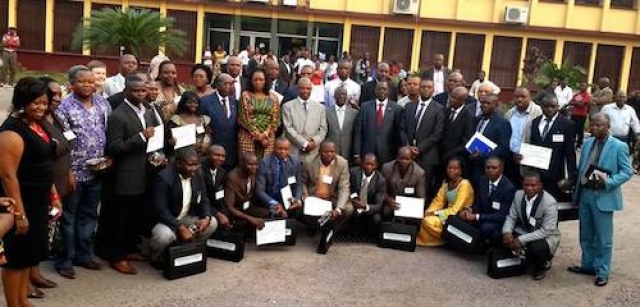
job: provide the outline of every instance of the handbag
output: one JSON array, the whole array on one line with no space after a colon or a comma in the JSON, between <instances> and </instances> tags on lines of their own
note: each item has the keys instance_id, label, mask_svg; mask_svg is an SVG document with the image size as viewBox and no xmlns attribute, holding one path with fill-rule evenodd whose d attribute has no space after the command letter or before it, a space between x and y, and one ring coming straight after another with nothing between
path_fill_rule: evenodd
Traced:
<instances>
[{"instance_id":1,"label":"handbag","mask_svg":"<svg viewBox=\"0 0 640 307\"><path fill-rule=\"evenodd\" d=\"M498 279L523 275L526 273L526 259L520 256L512 254L512 251L502 248L493 248L489 250L488 256L487 275L494 279Z\"/></svg>"},{"instance_id":2,"label":"handbag","mask_svg":"<svg viewBox=\"0 0 640 307\"><path fill-rule=\"evenodd\" d=\"M442 233L442 239L446 241L448 244L456 249L470 252L475 250L477 248L481 233L480 230L472 226L461 219L457 216L453 215L448 217Z\"/></svg>"}]
</instances>

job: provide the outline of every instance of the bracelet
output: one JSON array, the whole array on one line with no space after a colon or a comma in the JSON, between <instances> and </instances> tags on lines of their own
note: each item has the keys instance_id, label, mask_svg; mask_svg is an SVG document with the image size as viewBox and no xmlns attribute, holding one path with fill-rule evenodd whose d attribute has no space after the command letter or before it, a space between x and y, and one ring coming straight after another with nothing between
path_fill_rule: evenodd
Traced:
<instances>
[{"instance_id":1,"label":"bracelet","mask_svg":"<svg viewBox=\"0 0 640 307\"><path fill-rule=\"evenodd\" d=\"M22 221L26 220L26 215L23 213L18 212L14 212L13 214L15 219L18 221Z\"/></svg>"}]
</instances>

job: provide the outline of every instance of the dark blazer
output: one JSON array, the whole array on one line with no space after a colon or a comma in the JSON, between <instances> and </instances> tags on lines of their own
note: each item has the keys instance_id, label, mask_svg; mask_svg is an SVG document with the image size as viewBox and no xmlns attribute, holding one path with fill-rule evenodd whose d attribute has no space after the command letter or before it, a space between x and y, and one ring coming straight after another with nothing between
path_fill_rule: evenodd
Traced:
<instances>
[{"instance_id":1,"label":"dark blazer","mask_svg":"<svg viewBox=\"0 0 640 307\"><path fill-rule=\"evenodd\" d=\"M297 86L289 86L283 95L284 96L282 102L283 104L289 102L289 101L297 99L299 95L298 94L298 90Z\"/></svg>"},{"instance_id":2,"label":"dark blazer","mask_svg":"<svg viewBox=\"0 0 640 307\"><path fill-rule=\"evenodd\" d=\"M368 187L367 200L362 200L370 207L369 211L362 213L366 215L372 215L381 212L386 193L386 181L382 173L376 170L373 175ZM358 167L354 167L350 169L350 192L359 195L361 190L363 177L363 171Z\"/></svg>"},{"instance_id":3,"label":"dark blazer","mask_svg":"<svg viewBox=\"0 0 640 307\"><path fill-rule=\"evenodd\" d=\"M294 73L294 70L290 63L289 65L283 61L279 61L280 71L280 78L289 85L290 85L291 81L292 81ZM287 70L286 66L289 66L290 70Z\"/></svg>"},{"instance_id":4,"label":"dark blazer","mask_svg":"<svg viewBox=\"0 0 640 307\"><path fill-rule=\"evenodd\" d=\"M557 182L565 177L565 167L568 172L568 178L574 182L577 175L577 169L575 149L575 145L576 135L574 122L561 115L557 116L544 139L542 139L538 126L545 116L543 114L532 121L529 142L533 145L546 147L552 149L551 162L548 170L537 170L541 173L545 189L557 198L560 195L555 195L556 188L548 187L552 185L557 188Z\"/></svg>"},{"instance_id":5,"label":"dark blazer","mask_svg":"<svg viewBox=\"0 0 640 307\"><path fill-rule=\"evenodd\" d=\"M179 226L177 218L183 207L183 192L179 174L175 166L169 165L156 175L154 190L154 200L153 205L156 222L163 224L175 231ZM204 218L212 215L209 201L203 179L198 172L191 178L191 185L192 193L188 215L200 218Z\"/></svg>"},{"instance_id":6,"label":"dark blazer","mask_svg":"<svg viewBox=\"0 0 640 307\"><path fill-rule=\"evenodd\" d=\"M421 77L422 79L426 79L433 80L434 71L434 67L432 65L431 67L425 70L421 73ZM446 67L442 68L444 79L445 87L446 89L446 84L449 76L452 72L452 70Z\"/></svg>"},{"instance_id":7,"label":"dark blazer","mask_svg":"<svg viewBox=\"0 0 640 307\"><path fill-rule=\"evenodd\" d=\"M434 96L434 100L436 101L443 106L447 106L450 93L446 91ZM468 96L465 101L465 105L471 105L476 106L477 102L477 99L471 96ZM474 115L475 117L475 112Z\"/></svg>"},{"instance_id":8,"label":"dark blazer","mask_svg":"<svg viewBox=\"0 0 640 307\"><path fill-rule=\"evenodd\" d=\"M243 178L241 168L237 167L228 173L227 179L225 185L225 206L228 208L234 207L239 210L242 211L243 204L247 201L253 202L255 199L256 184L255 177ZM247 183L250 179L251 183L251 190L247 194ZM249 204L253 206L253 203Z\"/></svg>"},{"instance_id":9,"label":"dark blazer","mask_svg":"<svg viewBox=\"0 0 640 307\"><path fill-rule=\"evenodd\" d=\"M124 92L119 92L108 97L107 100L109 103L112 109L113 110L114 110L119 106L124 103L125 97L125 96Z\"/></svg>"},{"instance_id":10,"label":"dark blazer","mask_svg":"<svg viewBox=\"0 0 640 307\"><path fill-rule=\"evenodd\" d=\"M375 100L376 99L375 92L375 88L378 81L376 80L373 80L366 82L362 85L361 89L361 93L358 101L362 104L363 102ZM389 81L388 84L389 88L389 92L388 94L389 100L397 101L398 99L397 89L393 82Z\"/></svg>"},{"instance_id":11,"label":"dark blazer","mask_svg":"<svg viewBox=\"0 0 640 307\"><path fill-rule=\"evenodd\" d=\"M223 167L217 168L215 182L213 177L212 179L211 169L211 165L207 158L201 164L200 172L204 180L205 185L208 198L211 205L211 211L212 215L216 215L220 211L225 212L224 196L220 199L216 199L216 193L224 189L227 176L226 170Z\"/></svg>"},{"instance_id":12,"label":"dark blazer","mask_svg":"<svg viewBox=\"0 0 640 307\"><path fill-rule=\"evenodd\" d=\"M280 94L283 95L287 92L289 85L288 87L288 82L287 82L280 78L277 79L271 82L276 82L276 86L275 91Z\"/></svg>"},{"instance_id":13,"label":"dark blazer","mask_svg":"<svg viewBox=\"0 0 640 307\"><path fill-rule=\"evenodd\" d=\"M282 199L280 191L281 187L277 181L278 163L278 158L273 154L269 154L264 157L259 166L256 178L256 196L258 201L264 206L269 206L272 200L282 204ZM295 157L290 157L284 163L284 171L282 181L286 186L291 178L295 178L295 183L290 184L294 199L302 200L303 178L303 169L301 161Z\"/></svg>"},{"instance_id":14,"label":"dark blazer","mask_svg":"<svg viewBox=\"0 0 640 307\"><path fill-rule=\"evenodd\" d=\"M238 137L239 127L237 119L237 102L234 97L227 97L231 113L231 117L227 119L225 107L222 106L217 94L203 96L200 106L200 113L209 116L211 119L210 125L212 133L211 138L211 144L216 144L220 145L226 149L226 160L223 167L228 171L237 165L238 161Z\"/></svg>"},{"instance_id":15,"label":"dark blazer","mask_svg":"<svg viewBox=\"0 0 640 307\"><path fill-rule=\"evenodd\" d=\"M353 161L352 148L352 143L355 125L356 125L356 121L359 111L347 106L346 107L345 115L342 129L340 129L336 109L334 105L333 107L327 107L326 111L327 131L326 140L334 142L338 148L338 154L340 155L349 161Z\"/></svg>"},{"instance_id":16,"label":"dark blazer","mask_svg":"<svg viewBox=\"0 0 640 307\"><path fill-rule=\"evenodd\" d=\"M509 143L512 130L509 122L497 113L493 113L490 118L489 122L484 129L483 135L497 144L496 149L487 155L486 153L481 156L484 161L489 156L497 156L503 159L508 158L510 154L510 150ZM477 117L475 123L474 128L476 131L482 118L483 117Z\"/></svg>"},{"instance_id":17,"label":"dark blazer","mask_svg":"<svg viewBox=\"0 0 640 307\"><path fill-rule=\"evenodd\" d=\"M444 137L441 140L440 146L442 161L448 161L452 156L468 157L468 153L465 146L475 132L475 118L472 106L466 104L453 121L448 120L453 109L449 108L445 109L445 116L443 134Z\"/></svg>"},{"instance_id":18,"label":"dark blazer","mask_svg":"<svg viewBox=\"0 0 640 307\"><path fill-rule=\"evenodd\" d=\"M516 189L509 179L503 175L493 193L489 196L489 180L484 176L479 180L475 190L475 200L473 206L473 213L479 214L479 222L485 222L496 223L502 225L504 222L506 217L509 213L509 209L512 204ZM494 208L494 202L499 204L499 208Z\"/></svg>"},{"instance_id":19,"label":"dark blazer","mask_svg":"<svg viewBox=\"0 0 640 307\"><path fill-rule=\"evenodd\" d=\"M378 128L377 121L377 100L365 102L362 106L358 115L354 135L353 155L362 157L368 153L372 153L376 155L380 165L395 159L399 148L407 144L407 140L404 128L403 108L392 101L388 101L386 108L382 125Z\"/></svg>"},{"instance_id":20,"label":"dark blazer","mask_svg":"<svg viewBox=\"0 0 640 307\"><path fill-rule=\"evenodd\" d=\"M443 134L444 124L445 120L444 113L444 107L432 100L427 107L418 128L418 120L415 116L419 107L419 103L411 102L405 105L404 120L405 123L407 140L410 145L418 147L419 154L415 161L424 169L430 166L439 165L439 144Z\"/></svg>"},{"instance_id":21,"label":"dark blazer","mask_svg":"<svg viewBox=\"0 0 640 307\"><path fill-rule=\"evenodd\" d=\"M114 163L113 168L115 184L115 193L119 195L136 195L143 194L146 188L147 156L146 151L147 143L140 134L144 129L133 109L128 104L123 104L111 113L108 120L106 148L107 154L113 158ZM161 124L155 114L154 109L149 104L145 104L146 112L144 115L147 127L153 127Z\"/></svg>"}]
</instances>

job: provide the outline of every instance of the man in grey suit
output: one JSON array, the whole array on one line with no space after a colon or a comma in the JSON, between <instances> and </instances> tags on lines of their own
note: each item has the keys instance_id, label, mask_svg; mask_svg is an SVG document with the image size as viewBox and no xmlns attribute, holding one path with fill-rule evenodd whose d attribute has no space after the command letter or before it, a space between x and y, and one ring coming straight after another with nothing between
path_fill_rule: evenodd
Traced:
<instances>
[{"instance_id":1,"label":"man in grey suit","mask_svg":"<svg viewBox=\"0 0 640 307\"><path fill-rule=\"evenodd\" d=\"M542 189L542 182L539 173L529 173L524 175L523 189L516 192L512 205L502 230L504 246L516 252L525 254L529 262L534 268L532 276L534 280L541 280L546 276L546 272L551 266L551 260L559 245L561 236L558 227L558 206L554 197Z\"/></svg>"},{"instance_id":2,"label":"man in grey suit","mask_svg":"<svg viewBox=\"0 0 640 307\"><path fill-rule=\"evenodd\" d=\"M427 192L432 191L432 185L431 178L433 178L434 169L439 165L439 145L444 127L444 107L433 100L433 81L424 78L420 83L420 99L419 103L411 102L406 105L404 114L405 130L406 136L416 161L426 173L426 182Z\"/></svg>"},{"instance_id":3,"label":"man in grey suit","mask_svg":"<svg viewBox=\"0 0 640 307\"><path fill-rule=\"evenodd\" d=\"M351 162L353 157L351 156L353 133L357 116L359 111L354 109L347 104L348 96L348 92L346 87L341 86L335 90L334 95L336 105L333 107L328 107L326 111L327 129L327 134L326 139L336 144L338 150L338 154Z\"/></svg>"},{"instance_id":4,"label":"man in grey suit","mask_svg":"<svg viewBox=\"0 0 640 307\"><path fill-rule=\"evenodd\" d=\"M309 78L300 78L298 85L299 96L296 100L283 104L283 123L286 136L294 146L291 149L291 156L298 156L303 163L307 164L314 160L318 155L318 145L324 140L327 133L327 127L325 107L317 102L310 99L311 92L313 85Z\"/></svg>"},{"instance_id":5,"label":"man in grey suit","mask_svg":"<svg viewBox=\"0 0 640 307\"><path fill-rule=\"evenodd\" d=\"M428 69L423 71L421 75L422 79L428 79L434 81L434 96L446 91L446 84L450 74L452 73L452 70L444 66L444 54L434 54L433 66Z\"/></svg>"},{"instance_id":6,"label":"man in grey suit","mask_svg":"<svg viewBox=\"0 0 640 307\"><path fill-rule=\"evenodd\" d=\"M116 199L104 208L104 222L109 223L109 228L112 232L107 236L105 244L111 266L120 273L133 275L137 273L136 269L130 265L127 259L130 254L135 254L137 250L136 243L140 221L138 214L141 205L145 203L144 195L147 181L147 161L146 156L147 141L154 136L154 127L160 125L159 116L151 106L144 103L147 94L146 85L142 79L136 76L127 78L125 88L125 103L112 112L108 121L106 149L107 154L113 158L114 190Z\"/></svg>"}]
</instances>

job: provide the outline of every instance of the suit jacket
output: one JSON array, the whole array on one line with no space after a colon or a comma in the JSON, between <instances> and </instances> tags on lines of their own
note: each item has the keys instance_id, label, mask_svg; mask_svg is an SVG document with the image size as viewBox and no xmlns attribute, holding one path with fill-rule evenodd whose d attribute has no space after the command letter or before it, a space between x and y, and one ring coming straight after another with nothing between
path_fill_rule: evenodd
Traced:
<instances>
[{"instance_id":1,"label":"suit jacket","mask_svg":"<svg viewBox=\"0 0 640 307\"><path fill-rule=\"evenodd\" d=\"M375 154L381 164L394 160L400 147L407 144L407 140L405 132L403 115L404 109L392 101L388 101L385 112L382 125L378 128L377 119L377 101L367 101L363 104L357 118L354 137L353 155L362 157L369 153Z\"/></svg>"},{"instance_id":2,"label":"suit jacket","mask_svg":"<svg viewBox=\"0 0 640 307\"><path fill-rule=\"evenodd\" d=\"M179 174L175 166L169 165L156 175L154 187L154 198L153 205L156 222L166 225L175 232L179 225L177 218L183 209L183 193L181 181ZM191 178L191 185L192 193L190 201L190 207L187 215L202 218L212 215L204 181L199 172Z\"/></svg>"},{"instance_id":3,"label":"suit jacket","mask_svg":"<svg viewBox=\"0 0 640 307\"><path fill-rule=\"evenodd\" d=\"M332 162L330 171L328 176L332 176L332 182L330 185L330 190L331 194L330 199L335 207L345 210L349 201L350 191L350 178L348 162L342 157L337 154L335 158ZM303 165L304 169L304 176L303 197L311 196L315 196L316 187L319 177L321 160L319 156L309 164Z\"/></svg>"},{"instance_id":4,"label":"suit jacket","mask_svg":"<svg viewBox=\"0 0 640 307\"><path fill-rule=\"evenodd\" d=\"M412 162L408 172L403 178L401 175L396 161L392 161L383 165L382 172L385 178L387 185L387 195L392 198L399 196L405 196L421 198L426 198L425 172L416 162Z\"/></svg>"},{"instance_id":5,"label":"suit jacket","mask_svg":"<svg viewBox=\"0 0 640 307\"><path fill-rule=\"evenodd\" d=\"M271 82L276 82L276 84L275 91L280 94L283 95L287 92L289 85L288 87L288 82L280 78L277 79Z\"/></svg>"},{"instance_id":6,"label":"suit jacket","mask_svg":"<svg viewBox=\"0 0 640 307\"><path fill-rule=\"evenodd\" d=\"M415 117L419 107L419 103L411 102L405 106L404 119L406 129L405 131L409 144L418 147L419 154L415 161L424 169L430 166L439 165L439 144L443 135L444 124L445 120L444 113L444 107L432 100L425 110L418 127L418 119Z\"/></svg>"},{"instance_id":7,"label":"suit jacket","mask_svg":"<svg viewBox=\"0 0 640 307\"><path fill-rule=\"evenodd\" d=\"M504 160L510 156L510 150L509 143L512 130L509 122L497 113L493 113L490 117L489 122L484 129L483 135L497 144L496 149L488 154L483 154L481 159L485 160L489 156L498 156ZM482 117L477 117L474 128L477 129Z\"/></svg>"},{"instance_id":8,"label":"suit jacket","mask_svg":"<svg viewBox=\"0 0 640 307\"><path fill-rule=\"evenodd\" d=\"M318 156L320 144L325 139L327 131L327 125L326 120L325 107L316 102L311 100L307 101L307 108L306 112L300 98L295 101L291 101L283 105L283 114L282 118L285 134L292 144L291 151L291 156L299 156L303 163L309 163ZM302 150L309 137L315 142L316 146L310 153Z\"/></svg>"},{"instance_id":9,"label":"suit jacket","mask_svg":"<svg viewBox=\"0 0 640 307\"><path fill-rule=\"evenodd\" d=\"M340 128L336 108L334 107L328 107L326 110L327 131L326 140L334 142L337 146L338 154L349 161L353 160L352 151L352 143L355 125L356 125L356 121L359 111L347 106L346 105L342 130Z\"/></svg>"},{"instance_id":10,"label":"suit jacket","mask_svg":"<svg viewBox=\"0 0 640 307\"><path fill-rule=\"evenodd\" d=\"M473 108L469 105L465 105L453 121L449 121L449 118L452 111L450 107L445 110L444 122L445 122L440 146L442 161L448 161L452 156L468 157L468 153L465 147L466 144L471 138L475 132L475 117L473 112Z\"/></svg>"},{"instance_id":11,"label":"suit jacket","mask_svg":"<svg viewBox=\"0 0 640 307\"><path fill-rule=\"evenodd\" d=\"M224 195L219 200L217 196L216 198L216 193L220 191L224 191L226 181L227 177L227 172L223 167L219 167L216 171L216 175L213 179L211 172L211 165L208 159L204 159L204 160L201 164L200 172L204 180L206 191L211 207L212 215L216 215L220 211L225 212Z\"/></svg>"},{"instance_id":12,"label":"suit jacket","mask_svg":"<svg viewBox=\"0 0 640 307\"><path fill-rule=\"evenodd\" d=\"M432 66L421 73L421 77L422 79L426 79L433 80L433 78L435 67ZM452 72L452 70L446 67L442 68L444 79L444 86L446 90L446 84L449 76Z\"/></svg>"},{"instance_id":13,"label":"suit jacket","mask_svg":"<svg viewBox=\"0 0 640 307\"><path fill-rule=\"evenodd\" d=\"M524 199L524 190L518 190L515 194L509 213L506 218L502 232L505 233L516 233L520 242L526 247L528 243L535 241L544 239L548 244L551 254L554 254L560 242L561 235L558 228L558 205L554 197L545 191L539 194L532 207L530 218L526 214L526 203Z\"/></svg>"},{"instance_id":14,"label":"suit jacket","mask_svg":"<svg viewBox=\"0 0 640 307\"><path fill-rule=\"evenodd\" d=\"M363 212L364 215L373 215L382 211L384 201L386 194L386 181L381 173L377 169L374 173L367 190L367 199L362 201L371 208L367 211ZM364 173L359 167L353 167L350 171L350 188L352 195L353 193L360 195Z\"/></svg>"},{"instance_id":15,"label":"suit jacket","mask_svg":"<svg viewBox=\"0 0 640 307\"><path fill-rule=\"evenodd\" d=\"M534 119L531 124L526 136L525 141L534 145L546 147L552 149L551 161L548 170L538 170L541 174L544 180L549 182L544 182L546 186L551 183L557 186L557 182L565 177L565 169L567 170L568 178L574 182L577 175L575 145L576 135L574 122L559 114L553 123L544 139L540 136L539 125L544 116L540 116Z\"/></svg>"},{"instance_id":16,"label":"suit jacket","mask_svg":"<svg viewBox=\"0 0 640 307\"><path fill-rule=\"evenodd\" d=\"M434 96L434 100L438 102L440 105L444 106L448 106L448 102L450 94L447 90L443 92L438 94L439 95ZM471 96L468 96L465 101L465 105L477 105L477 99Z\"/></svg>"},{"instance_id":17,"label":"suit jacket","mask_svg":"<svg viewBox=\"0 0 640 307\"><path fill-rule=\"evenodd\" d=\"M234 97L227 97L231 113L230 119L226 117L226 110L220 101L217 94L211 94L203 97L200 104L200 113L209 116L211 120L210 125L212 133L211 136L211 144L216 144L220 145L226 149L226 160L223 166L228 171L237 165L238 161L238 139L239 127L237 119L237 102Z\"/></svg>"},{"instance_id":18,"label":"suit jacket","mask_svg":"<svg viewBox=\"0 0 640 307\"><path fill-rule=\"evenodd\" d=\"M143 128L135 112L128 104L124 104L111 113L108 120L106 150L107 154L113 158L114 163L113 168L115 184L115 193L119 195L138 195L145 193L146 183L147 164L146 153L147 141L142 138L141 134ZM153 127L161 124L156 115L155 110L149 104L145 105L146 111L144 115L147 127Z\"/></svg>"},{"instance_id":19,"label":"suit jacket","mask_svg":"<svg viewBox=\"0 0 640 307\"><path fill-rule=\"evenodd\" d=\"M113 110L114 110L119 106L124 103L125 97L125 96L124 92L119 92L117 93L112 95L107 98L107 100L109 103L112 109Z\"/></svg>"},{"instance_id":20,"label":"suit jacket","mask_svg":"<svg viewBox=\"0 0 640 307\"><path fill-rule=\"evenodd\" d=\"M283 95L283 100L282 98L283 104L284 104L290 101L295 101L299 96L298 90L297 86L289 86Z\"/></svg>"},{"instance_id":21,"label":"suit jacket","mask_svg":"<svg viewBox=\"0 0 640 307\"><path fill-rule=\"evenodd\" d=\"M605 182L605 187L595 194L595 199L598 209L606 212L615 211L619 211L623 209L623 203L621 186L633 176L633 170L627 144L609 135L601 151L597 166L611 172L610 176ZM584 143L581 151L580 162L578 166L578 176L581 176L588 168L587 162L591 151L595 143L595 138L589 138ZM581 177L577 178L578 183L574 195L574 203L579 204L581 199L580 197L583 189L580 184Z\"/></svg>"},{"instance_id":22,"label":"suit jacket","mask_svg":"<svg viewBox=\"0 0 640 307\"><path fill-rule=\"evenodd\" d=\"M283 61L279 61L280 71L280 78L289 85L290 85L291 82L294 74L294 70L290 63L289 65ZM287 70L287 65L291 69Z\"/></svg>"},{"instance_id":23,"label":"suit jacket","mask_svg":"<svg viewBox=\"0 0 640 307\"><path fill-rule=\"evenodd\" d=\"M362 85L361 90L361 94L359 98L360 104L367 101L371 101L376 99L375 92L375 88L378 82L377 80L373 80L366 82ZM388 94L389 100L397 101L398 99L397 87L395 86L393 82L389 81L388 84L389 88L389 92Z\"/></svg>"},{"instance_id":24,"label":"suit jacket","mask_svg":"<svg viewBox=\"0 0 640 307\"><path fill-rule=\"evenodd\" d=\"M281 182L277 182L279 158L272 154L267 154L260 163L256 179L256 193L257 199L263 206L269 206L272 201L279 203L283 202L280 189L288 184L291 188L294 199L302 200L303 174L303 168L299 159L291 156L284 162L284 171L282 175Z\"/></svg>"},{"instance_id":25,"label":"suit jacket","mask_svg":"<svg viewBox=\"0 0 640 307\"><path fill-rule=\"evenodd\" d=\"M236 166L232 171L228 173L227 180L225 184L225 196L224 201L227 208L233 207L243 212L243 204L248 201L250 201L252 206L255 199L256 183L256 177L245 178L240 168ZM251 182L251 190L247 194L247 183L249 179Z\"/></svg>"},{"instance_id":26,"label":"suit jacket","mask_svg":"<svg viewBox=\"0 0 640 307\"><path fill-rule=\"evenodd\" d=\"M488 222L503 225L506 217L513 202L514 196L516 189L509 179L503 175L493 193L489 195L489 180L483 175L476 186L475 195L475 201L473 205L473 212L479 215L479 223Z\"/></svg>"}]
</instances>

